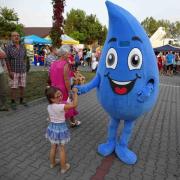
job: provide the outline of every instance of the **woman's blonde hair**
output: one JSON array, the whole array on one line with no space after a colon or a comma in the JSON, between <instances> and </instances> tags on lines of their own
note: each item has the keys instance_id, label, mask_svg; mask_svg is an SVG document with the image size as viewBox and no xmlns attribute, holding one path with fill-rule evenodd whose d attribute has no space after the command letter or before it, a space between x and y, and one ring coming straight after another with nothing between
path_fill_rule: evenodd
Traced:
<instances>
[{"instance_id":1,"label":"woman's blonde hair","mask_svg":"<svg viewBox=\"0 0 180 180\"><path fill-rule=\"evenodd\" d=\"M64 56L71 52L71 49L69 45L63 45L58 49L57 50L57 56L62 57L60 56Z\"/></svg>"}]
</instances>

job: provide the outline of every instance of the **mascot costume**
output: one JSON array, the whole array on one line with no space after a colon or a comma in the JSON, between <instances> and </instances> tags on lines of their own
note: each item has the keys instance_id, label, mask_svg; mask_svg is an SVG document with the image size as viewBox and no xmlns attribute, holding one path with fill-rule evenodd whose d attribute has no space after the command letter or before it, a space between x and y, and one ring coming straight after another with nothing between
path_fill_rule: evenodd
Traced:
<instances>
[{"instance_id":1,"label":"mascot costume","mask_svg":"<svg viewBox=\"0 0 180 180\"><path fill-rule=\"evenodd\" d=\"M128 143L136 120L144 113L150 111L157 99L159 82L159 75L157 65L156 58L149 40L144 30L136 19L127 11L109 1L106 1L109 17L109 30L103 49L97 71L95 76L88 84L76 86L79 94L84 94L94 88L97 88L97 97L99 102L110 117L106 142L106 143L98 145L98 151L101 155L105 156L109 155L115 151L116 154L120 160L127 164L135 164L137 160L136 154L128 148ZM117 132L119 125L123 119L124 125L120 137L117 137Z\"/></svg>"}]
</instances>

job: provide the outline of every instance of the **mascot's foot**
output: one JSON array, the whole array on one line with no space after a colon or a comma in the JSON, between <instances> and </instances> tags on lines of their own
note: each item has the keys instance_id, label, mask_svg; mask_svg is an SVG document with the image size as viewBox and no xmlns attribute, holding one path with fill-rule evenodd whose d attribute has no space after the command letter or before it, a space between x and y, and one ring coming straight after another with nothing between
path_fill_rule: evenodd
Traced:
<instances>
[{"instance_id":1,"label":"mascot's foot","mask_svg":"<svg viewBox=\"0 0 180 180\"><path fill-rule=\"evenodd\" d=\"M115 150L115 152L119 159L125 163L131 165L136 163L137 159L137 157L135 153L127 148L128 147L124 146L117 144Z\"/></svg>"},{"instance_id":2,"label":"mascot's foot","mask_svg":"<svg viewBox=\"0 0 180 180\"><path fill-rule=\"evenodd\" d=\"M117 143L113 142L106 142L108 143L100 144L98 147L98 153L102 155L103 156L107 156L111 154L114 150L115 148L115 144Z\"/></svg>"}]
</instances>

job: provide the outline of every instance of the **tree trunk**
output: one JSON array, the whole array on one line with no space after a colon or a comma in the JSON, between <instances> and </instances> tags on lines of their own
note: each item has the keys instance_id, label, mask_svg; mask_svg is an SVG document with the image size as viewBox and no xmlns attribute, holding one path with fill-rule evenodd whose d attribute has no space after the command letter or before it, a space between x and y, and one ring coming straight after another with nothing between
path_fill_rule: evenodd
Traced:
<instances>
[{"instance_id":1,"label":"tree trunk","mask_svg":"<svg viewBox=\"0 0 180 180\"><path fill-rule=\"evenodd\" d=\"M53 46L58 47L62 46L61 45L62 39L61 41L61 36L64 32L64 28L63 30L64 24L64 20L63 15L62 15L64 11L65 1L66 0L52 0L53 10L53 14L52 21L53 19L53 24L50 34L50 38L51 36Z\"/></svg>"}]
</instances>

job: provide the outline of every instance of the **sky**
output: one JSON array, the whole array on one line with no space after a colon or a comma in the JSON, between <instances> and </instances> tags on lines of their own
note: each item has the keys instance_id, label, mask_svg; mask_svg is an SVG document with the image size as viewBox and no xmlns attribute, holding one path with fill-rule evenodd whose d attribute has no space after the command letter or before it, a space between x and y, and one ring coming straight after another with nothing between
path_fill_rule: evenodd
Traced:
<instances>
[{"instance_id":1,"label":"sky","mask_svg":"<svg viewBox=\"0 0 180 180\"><path fill-rule=\"evenodd\" d=\"M180 21L180 0L109 0L112 2L126 9L137 18L139 22L143 21L147 17L151 16L157 20L162 19L166 19L172 21L170 22ZM19 23L21 23L27 27L52 27L52 17L53 11L52 7L51 0L0 0L0 7L7 7L14 10L18 15L19 19ZM70 11L72 8L76 9L80 9L85 11L87 15L94 14L99 20L102 25L108 26L108 15L107 10L105 4L105 0L66 0L66 4L65 8L64 17L66 17L66 13Z\"/></svg>"}]
</instances>

